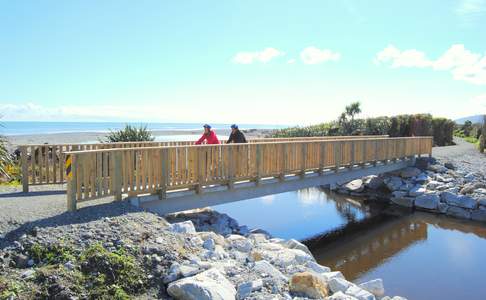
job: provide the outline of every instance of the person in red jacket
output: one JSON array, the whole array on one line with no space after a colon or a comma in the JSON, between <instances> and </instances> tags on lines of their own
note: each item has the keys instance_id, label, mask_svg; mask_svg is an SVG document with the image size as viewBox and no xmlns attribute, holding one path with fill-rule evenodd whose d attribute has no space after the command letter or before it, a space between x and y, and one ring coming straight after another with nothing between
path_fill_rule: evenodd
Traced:
<instances>
[{"instance_id":1,"label":"person in red jacket","mask_svg":"<svg viewBox=\"0 0 486 300\"><path fill-rule=\"evenodd\" d=\"M194 144L198 145L202 144L206 139L206 144L220 144L220 142L217 137L214 131L211 130L211 126L207 124L206 124L202 127L204 127L204 132L200 139Z\"/></svg>"}]
</instances>

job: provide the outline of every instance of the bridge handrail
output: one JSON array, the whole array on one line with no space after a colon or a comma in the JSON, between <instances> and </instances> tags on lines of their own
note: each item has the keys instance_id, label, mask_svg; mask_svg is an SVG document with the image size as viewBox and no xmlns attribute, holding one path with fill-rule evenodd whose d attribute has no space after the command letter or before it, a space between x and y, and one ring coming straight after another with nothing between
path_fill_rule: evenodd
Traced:
<instances>
[{"instance_id":1,"label":"bridge handrail","mask_svg":"<svg viewBox=\"0 0 486 300\"><path fill-rule=\"evenodd\" d=\"M168 190L193 189L200 194L207 185L226 185L230 188L238 181L253 181L258 184L262 178L275 177L282 179L288 175L303 174L331 169L337 170L341 167L366 164L375 164L379 161L386 161L421 155L430 155L433 141L432 137L406 137L402 138L379 138L296 141L196 146L175 146L107 149L99 150L67 152L69 165L68 194L68 208L74 211L78 202L109 196L114 196L119 201L125 193L131 196L142 194L159 194L162 199Z\"/></svg>"},{"instance_id":2,"label":"bridge handrail","mask_svg":"<svg viewBox=\"0 0 486 300\"><path fill-rule=\"evenodd\" d=\"M92 150L118 148L130 148L173 146L194 145L195 141L154 141L150 142L128 142L106 143L83 143L61 144L25 144L19 146L23 188L24 192L28 192L29 185L50 184L58 184L65 183L66 179L64 175L65 153L75 150ZM323 137L269 138L261 138L249 139L250 143L284 140L323 140L333 138L339 138L343 139L350 138L355 138L346 136L338 137L328 137ZM377 136L361 136L361 138L371 138Z\"/></svg>"}]
</instances>

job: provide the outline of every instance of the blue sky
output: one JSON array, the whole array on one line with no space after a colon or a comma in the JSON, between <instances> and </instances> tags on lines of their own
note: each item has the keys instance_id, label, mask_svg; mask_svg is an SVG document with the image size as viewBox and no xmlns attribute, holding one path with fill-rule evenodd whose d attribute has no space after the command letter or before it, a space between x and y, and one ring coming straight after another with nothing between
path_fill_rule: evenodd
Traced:
<instances>
[{"instance_id":1,"label":"blue sky","mask_svg":"<svg viewBox=\"0 0 486 300\"><path fill-rule=\"evenodd\" d=\"M486 0L438 1L153 1L16 1L0 0L0 112L5 120L210 122L232 123L307 124L335 119L347 103L358 100L363 103L363 116L391 115L402 113L426 113L453 118L486 112Z\"/></svg>"}]
</instances>

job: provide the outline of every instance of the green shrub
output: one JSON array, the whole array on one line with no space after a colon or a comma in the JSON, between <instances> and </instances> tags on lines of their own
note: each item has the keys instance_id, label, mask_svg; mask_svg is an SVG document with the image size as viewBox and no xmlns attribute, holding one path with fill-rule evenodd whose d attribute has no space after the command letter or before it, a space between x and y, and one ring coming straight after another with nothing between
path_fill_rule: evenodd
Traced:
<instances>
[{"instance_id":1,"label":"green shrub","mask_svg":"<svg viewBox=\"0 0 486 300\"><path fill-rule=\"evenodd\" d=\"M106 142L112 143L119 142L135 142L152 141L155 139L152 135L152 133L148 130L146 125L138 127L132 126L127 124L124 129L115 131L111 131L106 137Z\"/></svg>"},{"instance_id":2,"label":"green shrub","mask_svg":"<svg viewBox=\"0 0 486 300\"><path fill-rule=\"evenodd\" d=\"M441 146L449 145L453 144L452 138L454 130L455 123L449 119L439 118L434 118L429 114L401 115L390 117L381 117L362 119L347 119L347 114L343 113L338 121L325 123L303 127L295 127L282 129L275 132L271 137L299 137L322 136L349 135L387 135L394 137L427 136L433 136L435 144Z\"/></svg>"},{"instance_id":3,"label":"green shrub","mask_svg":"<svg viewBox=\"0 0 486 300\"><path fill-rule=\"evenodd\" d=\"M432 121L433 132L434 142L437 145L441 146L452 145L453 143L453 133L455 125L456 124L452 121L448 119L444 118L434 118Z\"/></svg>"},{"instance_id":4,"label":"green shrub","mask_svg":"<svg viewBox=\"0 0 486 300\"><path fill-rule=\"evenodd\" d=\"M9 153L6 145L7 143L6 139L4 136L0 135L0 177L6 177L4 178L10 179L10 177L9 173L7 169L13 162L10 153Z\"/></svg>"}]
</instances>

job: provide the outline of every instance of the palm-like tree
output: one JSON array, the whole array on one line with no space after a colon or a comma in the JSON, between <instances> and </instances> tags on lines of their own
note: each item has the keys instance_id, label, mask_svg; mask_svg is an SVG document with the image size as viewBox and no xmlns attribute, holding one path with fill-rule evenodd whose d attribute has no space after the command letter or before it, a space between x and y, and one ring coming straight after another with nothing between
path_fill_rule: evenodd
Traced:
<instances>
[{"instance_id":1,"label":"palm-like tree","mask_svg":"<svg viewBox=\"0 0 486 300\"><path fill-rule=\"evenodd\" d=\"M357 102L354 102L349 105L345 107L345 112L351 119L351 123L354 123L354 119L357 114L361 113L361 104L358 100Z\"/></svg>"},{"instance_id":2,"label":"palm-like tree","mask_svg":"<svg viewBox=\"0 0 486 300\"><path fill-rule=\"evenodd\" d=\"M360 113L361 113L361 105L359 101L350 104L345 107L345 111L341 114L340 121L340 123L342 119L342 123L344 128L345 134L352 134L355 129L355 116ZM348 118L349 117L350 119L349 123L347 118L347 116Z\"/></svg>"}]
</instances>

